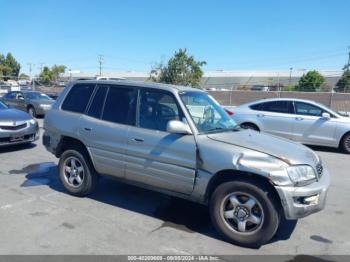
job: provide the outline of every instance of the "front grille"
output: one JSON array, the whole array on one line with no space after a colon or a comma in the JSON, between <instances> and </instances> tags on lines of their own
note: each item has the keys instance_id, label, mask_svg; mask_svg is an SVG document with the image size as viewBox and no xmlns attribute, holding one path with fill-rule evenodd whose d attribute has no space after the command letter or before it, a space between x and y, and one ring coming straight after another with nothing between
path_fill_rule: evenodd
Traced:
<instances>
[{"instance_id":1,"label":"front grille","mask_svg":"<svg viewBox=\"0 0 350 262\"><path fill-rule=\"evenodd\" d=\"M15 143L19 142L23 142L30 141L34 140L35 136L35 134L31 134L29 135L25 135L23 136L23 140L17 141L11 141L11 138L10 137L6 137L0 138L0 145L3 144Z\"/></svg>"},{"instance_id":2,"label":"front grille","mask_svg":"<svg viewBox=\"0 0 350 262\"><path fill-rule=\"evenodd\" d=\"M22 124L13 126L0 126L0 129L5 130L13 131L22 129L26 127L27 127L27 123Z\"/></svg>"},{"instance_id":3,"label":"front grille","mask_svg":"<svg viewBox=\"0 0 350 262\"><path fill-rule=\"evenodd\" d=\"M316 169L318 177L321 178L323 174L323 167L321 163L319 163L316 165Z\"/></svg>"}]
</instances>

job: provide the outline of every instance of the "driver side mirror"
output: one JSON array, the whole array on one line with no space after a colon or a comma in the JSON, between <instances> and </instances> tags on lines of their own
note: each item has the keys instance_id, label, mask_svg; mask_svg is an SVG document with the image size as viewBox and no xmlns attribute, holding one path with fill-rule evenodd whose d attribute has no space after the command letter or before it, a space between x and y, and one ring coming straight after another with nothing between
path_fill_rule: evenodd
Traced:
<instances>
[{"instance_id":1,"label":"driver side mirror","mask_svg":"<svg viewBox=\"0 0 350 262\"><path fill-rule=\"evenodd\" d=\"M192 132L189 126L189 125L177 120L172 120L167 123L167 132L177 134L183 134L185 135L192 134Z\"/></svg>"},{"instance_id":2,"label":"driver side mirror","mask_svg":"<svg viewBox=\"0 0 350 262\"><path fill-rule=\"evenodd\" d=\"M327 119L327 120L331 118L331 115L329 113L325 112L322 113L322 118Z\"/></svg>"}]
</instances>

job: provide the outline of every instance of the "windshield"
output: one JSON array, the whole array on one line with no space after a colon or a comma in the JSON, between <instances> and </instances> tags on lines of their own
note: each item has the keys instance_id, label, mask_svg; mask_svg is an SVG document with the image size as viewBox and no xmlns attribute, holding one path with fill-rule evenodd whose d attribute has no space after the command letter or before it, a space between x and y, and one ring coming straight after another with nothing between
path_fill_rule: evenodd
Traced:
<instances>
[{"instance_id":1,"label":"windshield","mask_svg":"<svg viewBox=\"0 0 350 262\"><path fill-rule=\"evenodd\" d=\"M27 99L44 100L53 100L50 97L43 93L35 92L30 92L28 93L24 93L25 98Z\"/></svg>"},{"instance_id":2,"label":"windshield","mask_svg":"<svg viewBox=\"0 0 350 262\"><path fill-rule=\"evenodd\" d=\"M0 110L7 109L8 107L0 101Z\"/></svg>"},{"instance_id":3,"label":"windshield","mask_svg":"<svg viewBox=\"0 0 350 262\"><path fill-rule=\"evenodd\" d=\"M219 132L231 130L237 128L238 126L230 116L228 116L224 109L216 102L214 98L203 92L190 91L188 92L181 92L180 96L182 100L190 114L197 128L200 133Z\"/></svg>"}]
</instances>

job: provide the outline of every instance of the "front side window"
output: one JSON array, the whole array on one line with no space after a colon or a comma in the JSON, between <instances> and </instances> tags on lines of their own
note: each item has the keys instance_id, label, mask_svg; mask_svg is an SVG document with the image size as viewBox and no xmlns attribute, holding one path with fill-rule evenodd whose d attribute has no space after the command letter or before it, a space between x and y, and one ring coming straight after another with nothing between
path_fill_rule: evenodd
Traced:
<instances>
[{"instance_id":1,"label":"front side window","mask_svg":"<svg viewBox=\"0 0 350 262\"><path fill-rule=\"evenodd\" d=\"M53 100L50 97L43 93L37 92L27 92L29 93L24 93L24 97L27 99L40 100Z\"/></svg>"},{"instance_id":2,"label":"front side window","mask_svg":"<svg viewBox=\"0 0 350 262\"><path fill-rule=\"evenodd\" d=\"M236 128L237 126L233 119L229 117L222 107L210 96L206 93L193 91L187 92L181 92L180 96L192 118L199 132L203 133L212 132L217 132L230 130Z\"/></svg>"},{"instance_id":3,"label":"front side window","mask_svg":"<svg viewBox=\"0 0 350 262\"><path fill-rule=\"evenodd\" d=\"M172 120L182 120L183 116L173 95L169 93L162 91L154 90L142 90L140 98L139 121L139 127L150 129L162 131L166 131L167 123Z\"/></svg>"},{"instance_id":4,"label":"front side window","mask_svg":"<svg viewBox=\"0 0 350 262\"><path fill-rule=\"evenodd\" d=\"M131 87L124 87L110 86L107 95L102 116L103 120L115 123L131 125L135 125L136 113L136 107L137 93L135 88Z\"/></svg>"},{"instance_id":5,"label":"front side window","mask_svg":"<svg viewBox=\"0 0 350 262\"><path fill-rule=\"evenodd\" d=\"M316 116L320 117L324 111L324 110L318 107L311 104L306 103L302 102L295 102L295 110L296 114L301 115L312 116Z\"/></svg>"},{"instance_id":6,"label":"front side window","mask_svg":"<svg viewBox=\"0 0 350 262\"><path fill-rule=\"evenodd\" d=\"M82 113L86 111L85 110L87 106L94 89L95 85L93 84L76 84L76 85L72 87L64 101L61 108L64 110L78 113Z\"/></svg>"},{"instance_id":7,"label":"front side window","mask_svg":"<svg viewBox=\"0 0 350 262\"><path fill-rule=\"evenodd\" d=\"M291 113L290 101L273 101L271 102L267 102L262 105L263 111L279 113Z\"/></svg>"}]
</instances>

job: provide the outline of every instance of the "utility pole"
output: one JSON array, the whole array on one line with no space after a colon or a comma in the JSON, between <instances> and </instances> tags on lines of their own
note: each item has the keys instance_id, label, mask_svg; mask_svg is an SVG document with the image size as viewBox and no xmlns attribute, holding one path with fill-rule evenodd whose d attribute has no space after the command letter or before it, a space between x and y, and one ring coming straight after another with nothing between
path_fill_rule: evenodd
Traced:
<instances>
[{"instance_id":1,"label":"utility pole","mask_svg":"<svg viewBox=\"0 0 350 262\"><path fill-rule=\"evenodd\" d=\"M344 73L344 75L346 71L350 69L350 46L348 46L349 53L348 54L348 60L347 64L343 67ZM343 92L345 93L347 88L346 84L345 86L344 84L344 88Z\"/></svg>"},{"instance_id":2,"label":"utility pole","mask_svg":"<svg viewBox=\"0 0 350 262\"><path fill-rule=\"evenodd\" d=\"M291 86L291 78L293 67L290 67L289 81L289 86Z\"/></svg>"},{"instance_id":3,"label":"utility pole","mask_svg":"<svg viewBox=\"0 0 350 262\"><path fill-rule=\"evenodd\" d=\"M46 63L42 62L38 64L40 64L40 73L44 72L43 71L43 65Z\"/></svg>"},{"instance_id":4,"label":"utility pole","mask_svg":"<svg viewBox=\"0 0 350 262\"><path fill-rule=\"evenodd\" d=\"M32 88L34 91L34 80L32 76L32 66L33 68L35 64L31 63L28 63L29 69L30 80L32 81Z\"/></svg>"},{"instance_id":5,"label":"utility pole","mask_svg":"<svg viewBox=\"0 0 350 262\"><path fill-rule=\"evenodd\" d=\"M100 54L101 55L98 55L99 70L99 74L101 77L102 73L102 65L104 62L104 56Z\"/></svg>"},{"instance_id":6,"label":"utility pole","mask_svg":"<svg viewBox=\"0 0 350 262\"><path fill-rule=\"evenodd\" d=\"M349 51L348 56L348 60L347 65L344 66L344 71L349 70L350 68L350 45L348 48Z\"/></svg>"}]
</instances>

